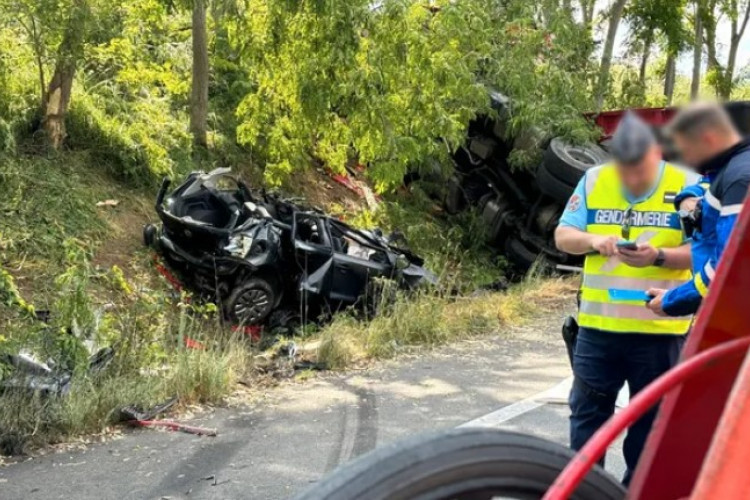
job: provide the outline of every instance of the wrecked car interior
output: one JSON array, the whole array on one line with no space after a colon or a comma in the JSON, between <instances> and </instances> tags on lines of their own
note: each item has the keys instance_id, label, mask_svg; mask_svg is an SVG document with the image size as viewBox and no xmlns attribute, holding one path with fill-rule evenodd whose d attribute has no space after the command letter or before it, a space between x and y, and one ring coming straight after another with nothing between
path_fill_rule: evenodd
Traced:
<instances>
[{"instance_id":1,"label":"wrecked car interior","mask_svg":"<svg viewBox=\"0 0 750 500\"><path fill-rule=\"evenodd\" d=\"M381 279L392 281L401 289L412 290L424 283L436 284L436 276L423 267L424 261L407 249L402 233L384 236L378 229L372 231L356 229L319 211L266 191L253 191L227 169L217 169L209 173L195 172L169 194L170 180L164 180L157 196L155 209L162 223L158 225L148 224L143 229L144 243L155 250L186 285L200 296L221 305L224 317L235 325L262 325L277 311L287 312L305 309L306 317L352 305L364 306L371 297L374 280Z\"/></svg>"}]
</instances>

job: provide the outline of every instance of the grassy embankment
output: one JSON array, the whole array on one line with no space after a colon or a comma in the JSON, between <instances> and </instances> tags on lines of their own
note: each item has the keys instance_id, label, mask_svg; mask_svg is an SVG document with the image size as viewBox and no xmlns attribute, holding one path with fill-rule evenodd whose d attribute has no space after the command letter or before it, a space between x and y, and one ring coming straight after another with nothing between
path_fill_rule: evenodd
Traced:
<instances>
[{"instance_id":1,"label":"grassy embankment","mask_svg":"<svg viewBox=\"0 0 750 500\"><path fill-rule=\"evenodd\" d=\"M61 398L29 397L25 394L5 394L0 405L0 453L19 453L33 445L59 441L79 434L100 432L117 420L117 409L128 404L150 405L177 394L182 405L219 403L237 388L237 380L252 380L253 362L258 350L221 325L214 305L191 303L185 295L178 296L154 270L150 255L140 244L141 225L153 217L153 187L136 187L101 168L97 156L76 150L48 157L25 154L6 155L0 163L0 188L6 195L0 203L0 248L3 273L0 279L1 353L31 352L40 359L50 359L74 373L71 393ZM361 225L403 229L413 247L441 277L442 288L407 296L399 294L380 316L370 320L346 311L335 316L332 322L296 340L317 347L316 357L332 369L342 369L364 360L387 357L413 346L431 346L470 336L494 332L533 313L535 303L559 296L568 284L530 279L505 293L470 294L477 285L497 280L502 274L502 265L483 247L480 227L472 213L451 221L434 214L433 203L419 189L389 197L376 211L354 210L353 204L327 203L329 209ZM86 373L88 353L84 345L114 346L117 355L109 369L95 376ZM204 343L206 350L186 349L185 337ZM48 323L36 319L40 310L50 310ZM117 206L96 206L102 200L118 200ZM312 173L310 182L327 182ZM0 364L6 377L10 368Z\"/></svg>"}]
</instances>

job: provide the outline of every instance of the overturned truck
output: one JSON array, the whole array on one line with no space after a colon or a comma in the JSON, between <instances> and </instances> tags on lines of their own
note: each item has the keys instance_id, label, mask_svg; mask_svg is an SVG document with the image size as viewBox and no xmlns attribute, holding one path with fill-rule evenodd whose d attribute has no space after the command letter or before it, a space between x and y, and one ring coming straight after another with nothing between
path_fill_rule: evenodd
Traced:
<instances>
[{"instance_id":1,"label":"overturned truck","mask_svg":"<svg viewBox=\"0 0 750 500\"><path fill-rule=\"evenodd\" d=\"M530 131L510 137L505 128L512 104L508 98L498 93L491 93L492 103L497 112L497 118L481 116L469 123L466 141L453 155L454 173L449 182L444 204L446 211L452 215L473 206L480 212L486 228L487 243L506 256L515 269L524 272L536 262L545 267L575 266L581 262L581 258L560 252L554 245L554 230L557 226L564 207L579 181L588 169L608 161L608 142L624 112L618 110L586 115L601 131L599 141L573 145L560 137L544 138ZM675 115L677 108L645 108L633 110L654 127L661 142L666 159L679 161L667 138L661 132L661 127ZM512 170L509 164L511 151L518 149L542 148L541 160L537 167L529 170ZM724 105L738 129L745 135L750 133L750 102L729 102Z\"/></svg>"},{"instance_id":2,"label":"overturned truck","mask_svg":"<svg viewBox=\"0 0 750 500\"><path fill-rule=\"evenodd\" d=\"M170 181L165 178L158 193L155 207L162 224L147 224L143 231L144 243L155 250L186 285L207 300L220 304L225 318L234 324L259 325L271 320L284 321L301 310L310 317L317 317L320 313L351 305L367 307L377 298L378 283L386 280L403 289L413 289L424 283L436 283L436 276L423 267L424 261L408 249L400 232L385 236L378 230L367 231L354 228L317 210L302 206L277 194L252 190L227 169L218 169L208 173L194 172L175 190L168 194Z\"/></svg>"}]
</instances>

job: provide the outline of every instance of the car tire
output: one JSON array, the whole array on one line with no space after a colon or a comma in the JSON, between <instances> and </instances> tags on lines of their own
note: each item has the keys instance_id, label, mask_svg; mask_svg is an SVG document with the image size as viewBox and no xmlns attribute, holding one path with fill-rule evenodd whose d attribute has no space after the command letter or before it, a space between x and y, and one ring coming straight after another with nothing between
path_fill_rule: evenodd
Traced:
<instances>
[{"instance_id":1,"label":"car tire","mask_svg":"<svg viewBox=\"0 0 750 500\"><path fill-rule=\"evenodd\" d=\"M576 185L588 169L604 163L608 160L608 154L596 144L590 143L579 145L568 143L560 137L552 138L544 154L543 162L550 173L568 185Z\"/></svg>"},{"instance_id":2,"label":"car tire","mask_svg":"<svg viewBox=\"0 0 750 500\"><path fill-rule=\"evenodd\" d=\"M263 323L273 310L279 297L278 293L270 283L262 278L255 277L241 283L233 289L226 303L225 308L227 317L233 324L250 325L259 325Z\"/></svg>"},{"instance_id":3,"label":"car tire","mask_svg":"<svg viewBox=\"0 0 750 500\"><path fill-rule=\"evenodd\" d=\"M481 500L495 498L541 498L575 454L569 448L537 437L504 431L478 428L451 429L436 435L419 436L381 447L340 468L307 491L296 497L296 500L349 500L464 499ZM575 500L622 500L627 493L622 485L599 466L595 466L586 476L571 498Z\"/></svg>"},{"instance_id":4,"label":"car tire","mask_svg":"<svg viewBox=\"0 0 750 500\"><path fill-rule=\"evenodd\" d=\"M575 189L575 185L571 185L558 178L549 171L545 163L538 166L536 178L540 191L554 200L562 204L566 204L573 193Z\"/></svg>"}]
</instances>

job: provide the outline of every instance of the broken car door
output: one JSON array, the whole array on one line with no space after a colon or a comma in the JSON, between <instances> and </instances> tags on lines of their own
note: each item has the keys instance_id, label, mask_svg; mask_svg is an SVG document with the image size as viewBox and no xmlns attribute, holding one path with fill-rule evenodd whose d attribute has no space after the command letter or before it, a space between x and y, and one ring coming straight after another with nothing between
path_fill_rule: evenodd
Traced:
<instances>
[{"instance_id":1,"label":"broken car door","mask_svg":"<svg viewBox=\"0 0 750 500\"><path fill-rule=\"evenodd\" d=\"M332 258L333 252L329 236L321 216L311 213L295 212L292 230L294 243L295 259L302 272L300 278L299 291L305 294L310 293L326 297L331 287L333 265Z\"/></svg>"},{"instance_id":2,"label":"broken car door","mask_svg":"<svg viewBox=\"0 0 750 500\"><path fill-rule=\"evenodd\" d=\"M333 276L330 295L332 299L350 303L354 302L365 293L367 284L373 277L388 276L392 270L386 251L369 242L356 232L335 221L330 220L329 225L331 238L334 251L333 256Z\"/></svg>"}]
</instances>

